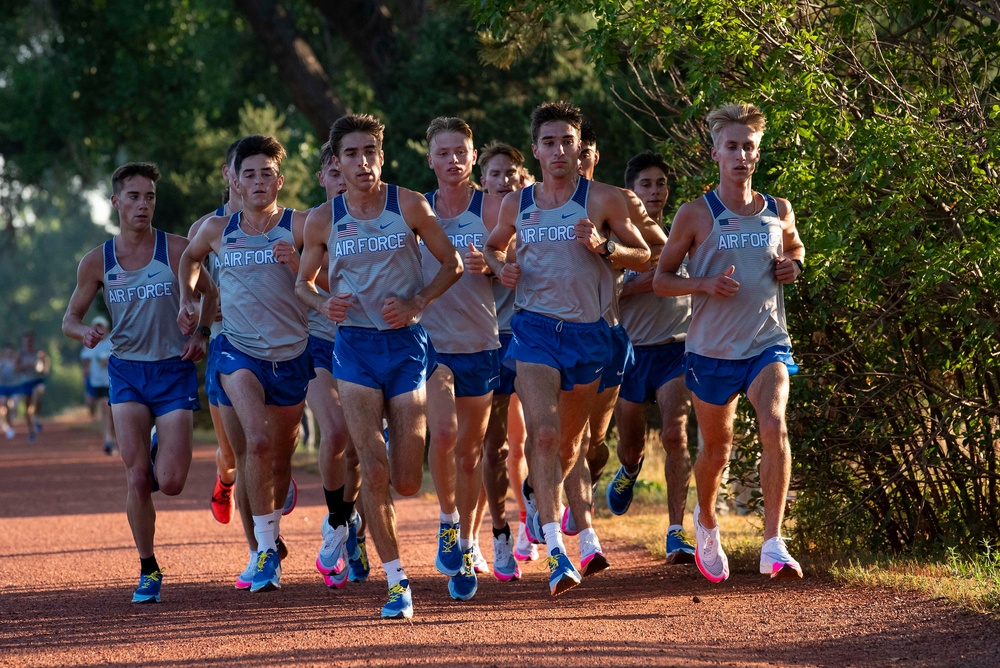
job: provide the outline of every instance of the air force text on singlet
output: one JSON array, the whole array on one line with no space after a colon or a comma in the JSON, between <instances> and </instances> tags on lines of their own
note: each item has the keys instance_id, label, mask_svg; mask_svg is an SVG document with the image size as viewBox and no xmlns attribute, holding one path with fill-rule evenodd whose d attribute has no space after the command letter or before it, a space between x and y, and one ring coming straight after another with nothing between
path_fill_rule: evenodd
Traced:
<instances>
[{"instance_id":1,"label":"air force text on singlet","mask_svg":"<svg viewBox=\"0 0 1000 668\"><path fill-rule=\"evenodd\" d=\"M113 288L106 290L109 303L129 303L136 300L143 300L174 295L172 285L172 281L165 281L149 284L132 286L125 288Z\"/></svg>"}]
</instances>

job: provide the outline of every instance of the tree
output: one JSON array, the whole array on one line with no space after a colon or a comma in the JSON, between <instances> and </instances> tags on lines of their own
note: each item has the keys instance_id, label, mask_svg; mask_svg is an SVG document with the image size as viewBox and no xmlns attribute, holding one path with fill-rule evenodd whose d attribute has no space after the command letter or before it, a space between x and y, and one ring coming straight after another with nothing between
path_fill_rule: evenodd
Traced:
<instances>
[{"instance_id":1,"label":"tree","mask_svg":"<svg viewBox=\"0 0 1000 668\"><path fill-rule=\"evenodd\" d=\"M657 138L678 173L678 190L684 199L697 196L714 181L704 115L723 101L758 101L769 115L764 168L758 187L785 195L794 203L808 253L806 276L788 293L791 333L805 372L793 381L790 417L798 494L794 515L798 534L825 544L901 549L930 542L950 541L971 548L1000 530L997 465L1000 374L997 337L998 252L992 243L1000 210L997 59L1000 54L996 3L983 1L858 3L836 0L817 4L787 0L754 0L736 4L714 0L615 3L563 0L542 3L486 0L476 16L501 52L532 39L562 12L587 13L595 23L578 40L601 68L631 72L631 85L617 88L620 107Z\"/></svg>"}]
</instances>

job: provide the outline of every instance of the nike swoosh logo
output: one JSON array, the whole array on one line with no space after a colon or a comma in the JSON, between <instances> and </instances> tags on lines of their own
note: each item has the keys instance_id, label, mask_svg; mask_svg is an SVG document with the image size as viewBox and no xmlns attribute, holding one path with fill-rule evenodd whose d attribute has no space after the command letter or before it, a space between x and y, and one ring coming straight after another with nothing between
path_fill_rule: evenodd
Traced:
<instances>
[{"instance_id":1,"label":"nike swoosh logo","mask_svg":"<svg viewBox=\"0 0 1000 668\"><path fill-rule=\"evenodd\" d=\"M273 238L265 237L268 243L274 243L280 240L280 236Z\"/></svg>"},{"instance_id":2,"label":"nike swoosh logo","mask_svg":"<svg viewBox=\"0 0 1000 668\"><path fill-rule=\"evenodd\" d=\"M501 377L499 376L494 376L489 379L490 384L491 383L494 381L499 379Z\"/></svg>"},{"instance_id":3,"label":"nike swoosh logo","mask_svg":"<svg viewBox=\"0 0 1000 668\"><path fill-rule=\"evenodd\" d=\"M379 229L382 230L383 230L392 225L394 223L388 223L383 225L379 225Z\"/></svg>"},{"instance_id":4,"label":"nike swoosh logo","mask_svg":"<svg viewBox=\"0 0 1000 668\"><path fill-rule=\"evenodd\" d=\"M161 273L159 270L158 272L152 273L147 274L147 278L152 278L156 276L160 273Z\"/></svg>"},{"instance_id":5,"label":"nike swoosh logo","mask_svg":"<svg viewBox=\"0 0 1000 668\"><path fill-rule=\"evenodd\" d=\"M188 401L195 401L196 399L196 397L188 397Z\"/></svg>"},{"instance_id":6,"label":"nike swoosh logo","mask_svg":"<svg viewBox=\"0 0 1000 668\"><path fill-rule=\"evenodd\" d=\"M564 220L573 216L577 214L572 213L570 214L564 214L562 215L562 219Z\"/></svg>"},{"instance_id":7,"label":"nike swoosh logo","mask_svg":"<svg viewBox=\"0 0 1000 668\"><path fill-rule=\"evenodd\" d=\"M461 229L470 225L473 224L474 220L473 222L463 223L465 224L460 223L458 226L459 229Z\"/></svg>"},{"instance_id":8,"label":"nike swoosh logo","mask_svg":"<svg viewBox=\"0 0 1000 668\"><path fill-rule=\"evenodd\" d=\"M619 376L623 376L623 372L620 371L615 373L617 374L615 375Z\"/></svg>"}]
</instances>

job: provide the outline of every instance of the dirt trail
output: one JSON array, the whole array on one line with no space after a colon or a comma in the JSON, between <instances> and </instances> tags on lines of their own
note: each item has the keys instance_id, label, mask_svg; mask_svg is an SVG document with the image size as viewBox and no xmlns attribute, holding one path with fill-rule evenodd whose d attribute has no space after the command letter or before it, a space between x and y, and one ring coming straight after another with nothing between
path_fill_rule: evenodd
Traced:
<instances>
[{"instance_id":1,"label":"dirt trail","mask_svg":"<svg viewBox=\"0 0 1000 668\"><path fill-rule=\"evenodd\" d=\"M138 562L124 514L124 473L119 460L103 455L96 433L73 423L50 423L33 446L23 436L0 443L0 666L137 665L346 665L402 666L420 664L549 666L598 665L662 665L695 666L1000 665L1000 622L913 594L841 586L816 576L799 583L773 583L756 574L738 573L722 585L712 585L691 567L666 567L638 548L612 543L604 545L613 567L554 601L547 595L547 575L538 564L528 564L521 582L505 583L483 576L475 600L463 604L449 599L445 578L432 568L437 509L429 498L406 499L397 504L404 558L413 590L416 615L413 622L381 621L377 616L386 594L385 578L373 550L371 580L336 591L325 588L313 564L319 544L319 524L325 513L321 484L317 476L298 472L299 507L281 523L292 552L284 564L281 591L254 595L235 590L231 583L245 564L246 550L238 524L223 526L214 522L207 505L214 477L214 445L198 445L185 493L175 498L154 497L158 512L157 557L166 572L161 605L133 606L129 599L138 577ZM481 540L489 559L492 543L487 529ZM568 540L569 553L576 559L575 540Z\"/></svg>"}]
</instances>

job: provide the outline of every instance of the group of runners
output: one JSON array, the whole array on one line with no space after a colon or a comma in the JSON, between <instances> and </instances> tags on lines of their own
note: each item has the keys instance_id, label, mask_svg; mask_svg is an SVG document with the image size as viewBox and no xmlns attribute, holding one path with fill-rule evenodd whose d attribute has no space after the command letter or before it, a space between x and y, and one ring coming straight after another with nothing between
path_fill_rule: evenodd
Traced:
<instances>
[{"instance_id":1,"label":"group of runners","mask_svg":"<svg viewBox=\"0 0 1000 668\"><path fill-rule=\"evenodd\" d=\"M8 440L16 437L12 422L18 411L18 400L20 399L29 442L34 442L42 426L37 419L45 389L45 380L50 371L51 360L46 352L35 347L34 332L25 332L21 338L20 347L16 348L12 345L4 345L0 351L0 430Z\"/></svg>"},{"instance_id":2,"label":"group of runners","mask_svg":"<svg viewBox=\"0 0 1000 668\"><path fill-rule=\"evenodd\" d=\"M109 398L128 481L127 513L141 562L134 602L159 601L163 574L154 555L152 492L180 493L191 461L192 412L199 407L195 362L207 355L206 387L219 444L212 513L226 523L239 507L249 558L235 585L255 593L281 587L281 518L295 503L290 463L306 401L320 423L319 465L328 513L322 525L316 569L333 589L369 577L366 540L370 535L384 568L389 590L382 617L412 617L414 604L402 559L391 490L408 497L420 489L425 449L441 510L435 562L455 600L474 598L483 573L510 582L544 545L553 597L610 567L592 523L593 499L609 455L604 439L612 413L617 416L620 467L605 492L612 513L626 513L643 459L647 403L656 402L662 415L669 518L666 546L668 563L695 563L706 578L719 583L730 574L715 515L716 497L731 449L736 400L745 393L757 412L762 450L760 475L766 512L760 571L773 577L802 577L779 534L791 468L785 413L792 362L781 288L801 274L804 252L788 202L751 189L766 120L754 105L727 104L708 115L719 187L680 207L669 227L663 221L669 166L649 150L630 159L622 188L592 180L600 158L596 138L574 105L546 102L531 113L531 148L542 177L533 183L517 148L494 141L477 152L470 125L455 117L437 117L427 127L428 163L438 187L425 195L382 181L384 126L369 114L350 114L333 123L317 175L328 200L305 213L279 206L284 148L273 138L254 134L232 143L222 170L228 186L228 202L195 223L186 239L152 227L159 171L153 163L128 163L114 172L112 200L122 231L84 257L63 323L64 332L90 348L110 336ZM694 542L684 534L683 519L691 470L685 426L693 402L703 443L693 468L697 489ZM97 292L102 291L113 325L82 322ZM493 524L492 570L476 540L488 507ZM512 487L520 515L516 530L507 521L506 499ZM566 553L565 535L579 539L579 566ZM482 188L472 180L478 160Z\"/></svg>"}]
</instances>

